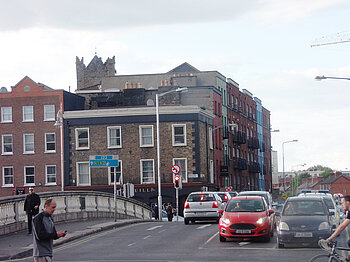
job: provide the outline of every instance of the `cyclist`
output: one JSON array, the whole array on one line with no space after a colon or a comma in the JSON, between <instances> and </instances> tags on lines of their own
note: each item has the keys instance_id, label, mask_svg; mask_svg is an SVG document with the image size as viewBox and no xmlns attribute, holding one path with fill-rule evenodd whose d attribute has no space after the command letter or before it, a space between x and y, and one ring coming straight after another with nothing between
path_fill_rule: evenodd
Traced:
<instances>
[{"instance_id":1,"label":"cyclist","mask_svg":"<svg viewBox=\"0 0 350 262\"><path fill-rule=\"evenodd\" d=\"M346 212L346 216L344 221L340 224L333 234L326 240L329 242L330 242L342 232L350 223L350 195L349 195L342 197L341 202L343 207ZM348 240L348 245L350 248L350 240Z\"/></svg>"}]
</instances>

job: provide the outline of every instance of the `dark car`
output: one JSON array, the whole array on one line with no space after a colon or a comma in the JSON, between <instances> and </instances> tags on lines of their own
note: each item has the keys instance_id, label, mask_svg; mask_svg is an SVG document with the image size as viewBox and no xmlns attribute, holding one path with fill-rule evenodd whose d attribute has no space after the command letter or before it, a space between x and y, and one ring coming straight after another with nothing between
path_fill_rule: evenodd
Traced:
<instances>
[{"instance_id":1,"label":"dark car","mask_svg":"<svg viewBox=\"0 0 350 262\"><path fill-rule=\"evenodd\" d=\"M276 215L279 216L279 222L277 226L277 243L279 248L283 247L287 244L313 244L317 245L318 240L328 238L332 232L332 222L331 217L334 212L329 212L327 206L322 198L318 197L309 197L305 198L297 197L289 197L285 203L283 208L282 213L276 212Z\"/></svg>"}]
</instances>

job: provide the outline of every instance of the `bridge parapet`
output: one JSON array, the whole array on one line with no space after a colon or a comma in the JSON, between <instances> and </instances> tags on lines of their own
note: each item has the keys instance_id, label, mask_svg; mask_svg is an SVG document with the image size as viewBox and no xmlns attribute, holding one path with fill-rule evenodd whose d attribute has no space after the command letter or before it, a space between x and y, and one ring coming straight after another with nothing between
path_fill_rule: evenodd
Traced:
<instances>
[{"instance_id":1,"label":"bridge parapet","mask_svg":"<svg viewBox=\"0 0 350 262\"><path fill-rule=\"evenodd\" d=\"M40 211L43 209L45 200L52 197L57 203L57 207L53 217L55 222L76 221L84 220L92 218L114 218L114 198L113 194L94 191L66 191L64 192L56 192L38 193L41 199ZM4 197L0 198L0 235L8 234L14 232L24 230L27 228L27 217L24 211L24 205L25 195L18 196ZM137 218L142 219L152 219L151 208L145 204L134 199L117 196L117 219Z\"/></svg>"}]
</instances>

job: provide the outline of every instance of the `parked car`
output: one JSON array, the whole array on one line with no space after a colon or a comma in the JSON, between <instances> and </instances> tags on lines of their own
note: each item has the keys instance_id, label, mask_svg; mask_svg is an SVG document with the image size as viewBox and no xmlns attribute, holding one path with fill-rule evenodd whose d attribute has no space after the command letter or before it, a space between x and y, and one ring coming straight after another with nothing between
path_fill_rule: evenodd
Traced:
<instances>
[{"instance_id":1,"label":"parked car","mask_svg":"<svg viewBox=\"0 0 350 262\"><path fill-rule=\"evenodd\" d=\"M226 241L226 238L239 238L243 237L254 238L262 238L266 241L270 241L270 237L273 236L274 228L273 222L271 219L271 215L275 212L271 209L269 209L267 204L263 197L259 196L238 196L231 199L227 204L224 210L218 210L222 215L219 224L220 241L222 242Z\"/></svg>"},{"instance_id":2,"label":"parked car","mask_svg":"<svg viewBox=\"0 0 350 262\"><path fill-rule=\"evenodd\" d=\"M268 209L271 210L273 209L272 204L272 198L269 192L267 191L243 191L239 193L239 196L260 196L264 198L268 206ZM272 220L275 227L276 227L275 216L276 215L272 214L271 219Z\"/></svg>"},{"instance_id":3,"label":"parked car","mask_svg":"<svg viewBox=\"0 0 350 262\"><path fill-rule=\"evenodd\" d=\"M184 205L184 223L189 225L189 221L194 222L200 220L215 220L219 223L220 215L218 212L219 209L222 208L222 200L219 195L215 192L192 192L187 198Z\"/></svg>"},{"instance_id":4,"label":"parked car","mask_svg":"<svg viewBox=\"0 0 350 262\"><path fill-rule=\"evenodd\" d=\"M297 196L302 197L314 197L314 196L323 198L327 206L329 211L334 213L334 215L332 217L332 230L335 231L335 229L339 226L340 222L340 212L332 195L328 193L302 193Z\"/></svg>"},{"instance_id":5,"label":"parked car","mask_svg":"<svg viewBox=\"0 0 350 262\"><path fill-rule=\"evenodd\" d=\"M287 244L317 244L318 240L328 238L332 232L332 222L331 217L334 213L329 211L322 197L309 197L289 197L286 201L283 208L282 213L276 212L276 215L280 218L277 227L277 243L279 248L283 247Z\"/></svg>"}]
</instances>

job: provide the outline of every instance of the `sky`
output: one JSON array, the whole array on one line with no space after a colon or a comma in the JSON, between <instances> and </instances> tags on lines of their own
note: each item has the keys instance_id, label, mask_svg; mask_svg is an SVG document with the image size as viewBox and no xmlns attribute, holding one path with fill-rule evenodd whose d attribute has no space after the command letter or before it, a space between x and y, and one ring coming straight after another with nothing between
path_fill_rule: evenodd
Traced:
<instances>
[{"instance_id":1,"label":"sky","mask_svg":"<svg viewBox=\"0 0 350 262\"><path fill-rule=\"evenodd\" d=\"M83 58L86 66L96 54L104 60L115 55L117 74L135 74L164 73L186 61L201 71L215 70L239 83L241 90L246 89L262 100L263 106L271 111L271 127L281 131L272 133L272 148L278 152L279 171L282 171L282 143L284 147L285 171L297 170L313 166L319 164L337 170L350 170L350 102L350 81L334 79L314 81L316 75L350 77L350 43L311 47L311 44L336 41L344 37L350 38L350 2L346 0L217 0L213 1L205 0L62 0L58 1L36 0L12 0L3 2L0 11L0 86L9 88L15 85L25 76L55 89L76 90L76 56ZM299 140L294 143L284 143L293 139Z\"/></svg>"}]
</instances>

